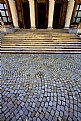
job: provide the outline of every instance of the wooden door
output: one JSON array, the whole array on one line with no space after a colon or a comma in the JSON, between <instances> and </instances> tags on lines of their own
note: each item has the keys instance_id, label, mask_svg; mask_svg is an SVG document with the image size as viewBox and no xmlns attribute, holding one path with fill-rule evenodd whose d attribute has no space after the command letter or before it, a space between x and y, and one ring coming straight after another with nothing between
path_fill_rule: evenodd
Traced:
<instances>
[{"instance_id":1,"label":"wooden door","mask_svg":"<svg viewBox=\"0 0 81 121\"><path fill-rule=\"evenodd\" d=\"M26 29L29 29L30 27L30 15L29 2L25 3L22 4L23 9L23 13L24 19L23 17L24 21L24 24Z\"/></svg>"},{"instance_id":2,"label":"wooden door","mask_svg":"<svg viewBox=\"0 0 81 121\"><path fill-rule=\"evenodd\" d=\"M38 28L41 29L45 29L46 27L46 3L38 3L37 7L38 15Z\"/></svg>"},{"instance_id":3,"label":"wooden door","mask_svg":"<svg viewBox=\"0 0 81 121\"><path fill-rule=\"evenodd\" d=\"M61 8L61 3L55 3L54 12L53 23L53 27L54 29L58 29L59 27L59 20Z\"/></svg>"}]
</instances>

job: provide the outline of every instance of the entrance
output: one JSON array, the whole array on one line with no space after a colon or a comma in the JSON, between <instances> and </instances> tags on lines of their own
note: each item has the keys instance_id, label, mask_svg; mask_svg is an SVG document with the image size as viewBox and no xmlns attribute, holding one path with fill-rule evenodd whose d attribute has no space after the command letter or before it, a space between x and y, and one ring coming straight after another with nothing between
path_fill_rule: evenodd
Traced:
<instances>
[{"instance_id":1,"label":"entrance","mask_svg":"<svg viewBox=\"0 0 81 121\"><path fill-rule=\"evenodd\" d=\"M47 27L47 23L46 10L46 3L37 3L37 28L40 29L46 29Z\"/></svg>"},{"instance_id":2,"label":"entrance","mask_svg":"<svg viewBox=\"0 0 81 121\"><path fill-rule=\"evenodd\" d=\"M25 28L28 29L30 28L30 15L29 2L25 3L22 3L23 10L24 22Z\"/></svg>"},{"instance_id":3,"label":"entrance","mask_svg":"<svg viewBox=\"0 0 81 121\"><path fill-rule=\"evenodd\" d=\"M53 28L55 29L59 29L59 21L61 8L61 3L55 3L54 11L53 24Z\"/></svg>"}]
</instances>

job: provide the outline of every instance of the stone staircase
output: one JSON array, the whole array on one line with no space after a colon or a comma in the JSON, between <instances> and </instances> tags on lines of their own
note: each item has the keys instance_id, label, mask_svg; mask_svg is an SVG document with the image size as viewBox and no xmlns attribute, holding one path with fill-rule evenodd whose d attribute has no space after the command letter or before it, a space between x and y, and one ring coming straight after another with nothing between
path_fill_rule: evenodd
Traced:
<instances>
[{"instance_id":1,"label":"stone staircase","mask_svg":"<svg viewBox=\"0 0 81 121\"><path fill-rule=\"evenodd\" d=\"M81 39L77 36L73 34L68 34L66 31L66 30L59 29L55 30L37 30L39 29L34 30L30 29L31 30L22 29L17 30L15 33L6 34L2 39L1 42L1 53L81 53Z\"/></svg>"}]
</instances>

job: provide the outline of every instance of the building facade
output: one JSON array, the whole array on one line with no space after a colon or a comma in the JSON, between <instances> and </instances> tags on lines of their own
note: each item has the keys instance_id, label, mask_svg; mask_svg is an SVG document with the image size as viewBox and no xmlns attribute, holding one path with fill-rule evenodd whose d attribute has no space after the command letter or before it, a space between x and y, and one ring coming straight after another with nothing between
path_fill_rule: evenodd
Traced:
<instances>
[{"instance_id":1,"label":"building facade","mask_svg":"<svg viewBox=\"0 0 81 121\"><path fill-rule=\"evenodd\" d=\"M77 25L80 21L81 23L81 0L0 0L0 19L2 22L3 20L5 24L9 25L13 25L15 27L30 29L31 28L44 29L48 29L48 28L52 29L67 28L73 25Z\"/></svg>"}]
</instances>

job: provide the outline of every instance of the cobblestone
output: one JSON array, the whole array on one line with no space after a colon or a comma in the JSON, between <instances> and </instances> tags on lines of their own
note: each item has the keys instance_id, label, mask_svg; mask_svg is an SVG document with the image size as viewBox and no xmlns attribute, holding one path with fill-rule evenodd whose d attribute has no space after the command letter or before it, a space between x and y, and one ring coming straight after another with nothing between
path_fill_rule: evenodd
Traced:
<instances>
[{"instance_id":1,"label":"cobblestone","mask_svg":"<svg viewBox=\"0 0 81 121\"><path fill-rule=\"evenodd\" d=\"M2 79L1 84L2 90L1 88L2 98L0 112L2 113L0 121L26 121L27 118L27 121L81 121L81 55L79 54L26 54L2 54L1 57L1 71Z\"/></svg>"}]
</instances>

